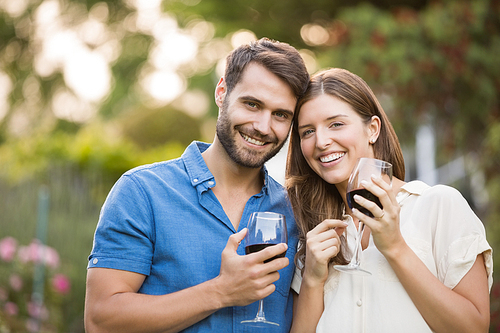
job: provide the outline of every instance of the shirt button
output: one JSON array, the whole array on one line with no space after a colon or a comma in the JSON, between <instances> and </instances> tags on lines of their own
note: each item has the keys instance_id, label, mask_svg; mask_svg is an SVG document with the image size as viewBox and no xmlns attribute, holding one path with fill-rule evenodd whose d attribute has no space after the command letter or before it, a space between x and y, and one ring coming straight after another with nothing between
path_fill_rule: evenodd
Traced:
<instances>
[{"instance_id":1,"label":"shirt button","mask_svg":"<svg viewBox=\"0 0 500 333\"><path fill-rule=\"evenodd\" d=\"M199 180L195 178L194 180L193 178L193 182L197 183L198 181Z\"/></svg>"},{"instance_id":2,"label":"shirt button","mask_svg":"<svg viewBox=\"0 0 500 333\"><path fill-rule=\"evenodd\" d=\"M92 264L97 264L98 260L96 257L95 260L94 258L92 262L94 263Z\"/></svg>"},{"instance_id":3,"label":"shirt button","mask_svg":"<svg viewBox=\"0 0 500 333\"><path fill-rule=\"evenodd\" d=\"M210 181L208 182L209 186L213 186L214 185L214 181Z\"/></svg>"},{"instance_id":4,"label":"shirt button","mask_svg":"<svg viewBox=\"0 0 500 333\"><path fill-rule=\"evenodd\" d=\"M357 306L360 307L362 306L362 301L360 298L356 303Z\"/></svg>"}]
</instances>

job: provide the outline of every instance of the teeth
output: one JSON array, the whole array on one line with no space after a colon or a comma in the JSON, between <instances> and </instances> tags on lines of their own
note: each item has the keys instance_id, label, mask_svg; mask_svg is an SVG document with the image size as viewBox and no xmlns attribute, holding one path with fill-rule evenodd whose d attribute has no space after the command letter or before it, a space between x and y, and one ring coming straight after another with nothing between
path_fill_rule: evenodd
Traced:
<instances>
[{"instance_id":1,"label":"teeth","mask_svg":"<svg viewBox=\"0 0 500 333\"><path fill-rule=\"evenodd\" d=\"M256 145L262 146L266 144L266 142L259 141L252 138L244 134L241 134L242 136L246 141Z\"/></svg>"},{"instance_id":2,"label":"teeth","mask_svg":"<svg viewBox=\"0 0 500 333\"><path fill-rule=\"evenodd\" d=\"M333 153L331 154L326 156L320 157L320 161L324 163L330 162L338 159L345 155L345 153Z\"/></svg>"}]
</instances>

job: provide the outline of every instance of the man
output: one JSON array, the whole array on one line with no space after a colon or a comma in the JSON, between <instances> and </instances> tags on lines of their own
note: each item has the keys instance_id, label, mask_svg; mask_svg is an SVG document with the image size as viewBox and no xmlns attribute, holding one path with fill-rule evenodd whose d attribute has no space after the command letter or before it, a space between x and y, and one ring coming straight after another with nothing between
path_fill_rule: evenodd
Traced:
<instances>
[{"instance_id":1,"label":"man","mask_svg":"<svg viewBox=\"0 0 500 333\"><path fill-rule=\"evenodd\" d=\"M199 142L192 143L180 158L136 168L125 173L112 189L102 209L88 266L85 317L86 332L230 332L250 332L255 329L239 323L255 316L259 299L265 298L266 316L281 325L267 328L265 332L288 332L291 322L292 296L288 293L295 265L289 265L296 251L297 235L292 212L282 187L267 174L264 163L279 151L287 139L297 99L305 90L309 77L302 59L296 50L287 44L263 39L237 48L228 56L225 75L217 84L215 98L219 111L215 140L211 145ZM279 244L245 256L243 246L239 246L245 235L247 222L252 211L272 211L284 214L288 222L289 245ZM286 258L264 261L287 250Z\"/></svg>"}]
</instances>

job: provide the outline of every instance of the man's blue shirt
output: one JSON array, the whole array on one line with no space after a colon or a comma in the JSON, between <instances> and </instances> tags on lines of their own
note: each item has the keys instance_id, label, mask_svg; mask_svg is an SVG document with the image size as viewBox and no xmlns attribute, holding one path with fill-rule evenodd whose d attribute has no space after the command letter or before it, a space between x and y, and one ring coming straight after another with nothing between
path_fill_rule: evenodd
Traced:
<instances>
[{"instance_id":1,"label":"man's blue shirt","mask_svg":"<svg viewBox=\"0 0 500 333\"><path fill-rule=\"evenodd\" d=\"M95 235L93 249L89 259L88 268L99 267L131 271L147 275L139 293L158 295L168 294L194 286L218 276L220 271L221 255L230 235L236 232L218 200L210 188L215 186L215 179L207 167L201 154L210 145L195 141L186 150L180 158L138 167L127 172L116 182L103 205ZM294 259L297 243L297 232L291 208L283 187L268 175L264 166L263 170L265 182L261 192L251 197L247 202L237 231L246 227L251 213L255 211L273 211L286 215L289 241L287 255L291 264L280 271L280 279L275 283L276 291L264 300L264 310L267 318L281 325L267 327L265 332L289 332L292 316L292 298L290 286L294 271ZM262 332L239 322L255 317L258 309L258 301L245 307L223 308L182 332ZM246 254L241 244L237 252L241 255Z\"/></svg>"}]
</instances>

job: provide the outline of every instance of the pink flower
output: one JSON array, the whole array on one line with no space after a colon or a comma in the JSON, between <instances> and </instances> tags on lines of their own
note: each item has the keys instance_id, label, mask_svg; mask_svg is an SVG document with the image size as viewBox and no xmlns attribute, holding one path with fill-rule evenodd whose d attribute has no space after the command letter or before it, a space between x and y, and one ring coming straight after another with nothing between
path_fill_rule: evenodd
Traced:
<instances>
[{"instance_id":1,"label":"pink flower","mask_svg":"<svg viewBox=\"0 0 500 333\"><path fill-rule=\"evenodd\" d=\"M45 249L43 260L44 264L48 266L55 269L59 266L59 256L56 250L50 247L46 246Z\"/></svg>"},{"instance_id":2,"label":"pink flower","mask_svg":"<svg viewBox=\"0 0 500 333\"><path fill-rule=\"evenodd\" d=\"M4 310L6 314L10 316L14 316L18 314L18 307L15 303L11 302L7 302L4 306Z\"/></svg>"},{"instance_id":3,"label":"pink flower","mask_svg":"<svg viewBox=\"0 0 500 333\"><path fill-rule=\"evenodd\" d=\"M0 241L0 258L4 261L9 262L13 259L16 252L17 245L17 241L12 237L6 237L1 240Z\"/></svg>"},{"instance_id":4,"label":"pink flower","mask_svg":"<svg viewBox=\"0 0 500 333\"><path fill-rule=\"evenodd\" d=\"M28 312L31 318L46 320L48 318L49 314L48 309L43 305L45 304L38 302L32 301L27 304L27 306Z\"/></svg>"},{"instance_id":5,"label":"pink flower","mask_svg":"<svg viewBox=\"0 0 500 333\"><path fill-rule=\"evenodd\" d=\"M8 296L7 291L3 288L0 287L0 301L2 301L3 302L7 300Z\"/></svg>"},{"instance_id":6,"label":"pink flower","mask_svg":"<svg viewBox=\"0 0 500 333\"><path fill-rule=\"evenodd\" d=\"M63 274L56 274L52 279L52 285L56 292L60 294L66 294L70 291L71 287L70 280Z\"/></svg>"},{"instance_id":7,"label":"pink flower","mask_svg":"<svg viewBox=\"0 0 500 333\"><path fill-rule=\"evenodd\" d=\"M22 289L23 285L23 281L21 277L17 274L12 274L9 278L9 282L13 290L18 291L19 291Z\"/></svg>"},{"instance_id":8,"label":"pink flower","mask_svg":"<svg viewBox=\"0 0 500 333\"><path fill-rule=\"evenodd\" d=\"M29 246L20 247L19 252L19 257L21 261L25 263L30 262L37 264L41 263L46 265L52 268L57 268L59 265L59 256L56 250L48 246L41 244L40 241L35 239L31 242Z\"/></svg>"}]
</instances>

